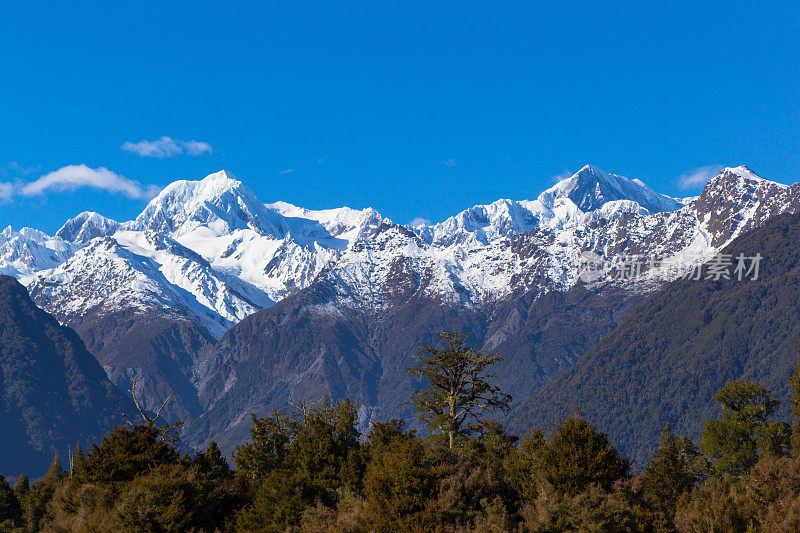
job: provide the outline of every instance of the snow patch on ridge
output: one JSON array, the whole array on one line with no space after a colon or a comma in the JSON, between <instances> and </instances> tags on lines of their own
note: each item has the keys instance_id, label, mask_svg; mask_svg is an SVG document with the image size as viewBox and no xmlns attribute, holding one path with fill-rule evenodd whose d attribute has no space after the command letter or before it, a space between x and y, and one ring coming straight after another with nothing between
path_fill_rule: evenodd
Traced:
<instances>
[{"instance_id":1,"label":"snow patch on ridge","mask_svg":"<svg viewBox=\"0 0 800 533\"><path fill-rule=\"evenodd\" d=\"M0 233L0 271L20 277L40 295L36 302L58 315L130 308L159 310L200 321L215 337L246 316L318 282L331 289L328 301L313 303L315 312L330 314L348 308L376 312L416 294L435 297L447 305L471 308L487 305L515 291L543 292L568 288L577 282L582 252L590 249L605 257L621 254L657 255L678 262L689 256L709 257L722 244L771 215L793 208L795 190L760 178L745 167L726 168L711 180L701 196L683 202L659 194L642 183L588 166L543 192L534 200L502 200L473 207L437 224L408 227L395 224L372 209L307 209L284 202L264 204L241 182L223 170L198 181L179 180L166 187L135 220L121 224L95 213L83 213L66 223L54 238L27 228L15 233L10 227ZM675 276L674 267L654 270L650 278L668 280Z\"/></svg>"}]
</instances>

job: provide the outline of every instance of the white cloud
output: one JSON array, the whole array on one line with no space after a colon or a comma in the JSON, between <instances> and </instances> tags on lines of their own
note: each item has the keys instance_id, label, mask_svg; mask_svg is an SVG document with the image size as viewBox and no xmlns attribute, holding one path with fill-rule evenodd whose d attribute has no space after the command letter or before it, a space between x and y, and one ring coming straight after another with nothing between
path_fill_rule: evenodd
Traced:
<instances>
[{"instance_id":1,"label":"white cloud","mask_svg":"<svg viewBox=\"0 0 800 533\"><path fill-rule=\"evenodd\" d=\"M134 153L142 157L156 157L161 159L174 157L183 153L194 156L212 152L212 147L208 143L194 140L188 141L175 140L167 136L163 136L158 139L151 141L143 140L136 143L126 142L120 147L123 150Z\"/></svg>"},{"instance_id":2,"label":"white cloud","mask_svg":"<svg viewBox=\"0 0 800 533\"><path fill-rule=\"evenodd\" d=\"M448 159L442 162L443 165L451 168L457 166L457 162L456 160L452 158L448 158Z\"/></svg>"},{"instance_id":3,"label":"white cloud","mask_svg":"<svg viewBox=\"0 0 800 533\"><path fill-rule=\"evenodd\" d=\"M93 169L84 164L66 166L42 176L35 181L25 184L21 188L21 193L29 196L42 194L48 190L62 191L76 189L82 187L89 187L123 194L131 198L149 200L159 193L159 187L153 185L145 186L136 181L131 180L102 167ZM0 186L0 196L2 196L2 186Z\"/></svg>"},{"instance_id":4,"label":"white cloud","mask_svg":"<svg viewBox=\"0 0 800 533\"><path fill-rule=\"evenodd\" d=\"M678 179L678 185L683 189L691 189L701 187L720 172L724 167L721 165L710 165L696 168L682 174Z\"/></svg>"},{"instance_id":5,"label":"white cloud","mask_svg":"<svg viewBox=\"0 0 800 533\"><path fill-rule=\"evenodd\" d=\"M5 201L9 201L15 192L15 188L14 184L7 182L0 182L0 200Z\"/></svg>"},{"instance_id":6,"label":"white cloud","mask_svg":"<svg viewBox=\"0 0 800 533\"><path fill-rule=\"evenodd\" d=\"M561 173L551 176L551 181L555 182L559 182L574 175L574 172L567 169L566 169L561 172Z\"/></svg>"},{"instance_id":7,"label":"white cloud","mask_svg":"<svg viewBox=\"0 0 800 533\"><path fill-rule=\"evenodd\" d=\"M289 168L279 171L279 174L282 175L289 174L295 172L295 169L293 168Z\"/></svg>"},{"instance_id":8,"label":"white cloud","mask_svg":"<svg viewBox=\"0 0 800 533\"><path fill-rule=\"evenodd\" d=\"M414 227L421 225L429 226L432 222L428 219L420 217L415 217L409 224L409 226Z\"/></svg>"}]
</instances>

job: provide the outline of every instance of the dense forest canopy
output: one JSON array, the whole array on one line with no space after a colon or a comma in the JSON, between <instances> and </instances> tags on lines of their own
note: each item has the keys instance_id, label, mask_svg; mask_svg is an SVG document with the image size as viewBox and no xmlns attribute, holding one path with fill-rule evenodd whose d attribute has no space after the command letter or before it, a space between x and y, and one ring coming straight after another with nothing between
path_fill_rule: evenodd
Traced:
<instances>
[{"instance_id":1,"label":"dense forest canopy","mask_svg":"<svg viewBox=\"0 0 800 533\"><path fill-rule=\"evenodd\" d=\"M699 446L665 426L650 461L639 471L577 411L559 422L551 434L535 427L518 439L491 418L491 409L476 411L471 424L460 425L441 417L434 419L437 430L422 439L400 419L374 423L366 435L358 434L357 404L349 400L301 403L288 412L277 410L265 417L252 416L251 441L236 448L232 468L214 441L201 453L187 454L179 450L179 425L156 425L157 417L140 408L141 419L114 429L85 453L78 443L65 462L56 455L45 476L33 483L23 474L12 484L0 476L0 529L11 531L410 531L792 531L800 527L800 469L797 457L797 428L773 419L777 400L758 383L742 380L729 382L712 398L721 406L721 417L705 421ZM419 365L433 378L458 375L463 390L480 389L499 401L495 407L502 408L507 399L490 384L490 367L498 359L466 346L457 334L444 334L445 348L422 347ZM421 418L454 401L431 384L424 402L416 402ZM800 364L791 379L794 407L800 397ZM472 396L461 394L458 401L468 405ZM457 374L466 367L476 372Z\"/></svg>"}]
</instances>

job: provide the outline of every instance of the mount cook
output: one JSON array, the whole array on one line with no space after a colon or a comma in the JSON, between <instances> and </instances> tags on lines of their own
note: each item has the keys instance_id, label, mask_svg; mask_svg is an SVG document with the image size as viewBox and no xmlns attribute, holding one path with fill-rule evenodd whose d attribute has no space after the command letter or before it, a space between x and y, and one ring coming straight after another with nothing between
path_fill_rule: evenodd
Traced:
<instances>
[{"instance_id":1,"label":"mount cook","mask_svg":"<svg viewBox=\"0 0 800 533\"><path fill-rule=\"evenodd\" d=\"M214 437L227 451L246 437L251 412L261 416L296 399L348 395L361 403L361 423L414 415L404 403L414 383L405 373L418 342L433 343L438 329L457 329L471 333L471 341L506 358L497 372L503 389L513 394L517 405L568 368L650 294L681 275L668 266L708 259L738 236L779 214L800 212L800 183L790 187L760 178L746 167L725 168L707 184L700 197L678 200L657 193L643 183L587 166L529 201L502 200L473 207L435 225L400 226L371 209L309 210L283 202L264 204L245 185L223 170L198 181L177 181L167 186L133 221L119 223L96 213L81 213L51 236L28 228L0 232L0 273L15 276L26 286L36 304L75 330L118 388L126 390L134 377L147 407L156 409L171 388L176 393L165 416L186 421L183 439L198 447ZM586 286L579 278L582 254L588 250L607 258L630 254L663 259L663 266L633 280L607 278Z\"/></svg>"}]
</instances>

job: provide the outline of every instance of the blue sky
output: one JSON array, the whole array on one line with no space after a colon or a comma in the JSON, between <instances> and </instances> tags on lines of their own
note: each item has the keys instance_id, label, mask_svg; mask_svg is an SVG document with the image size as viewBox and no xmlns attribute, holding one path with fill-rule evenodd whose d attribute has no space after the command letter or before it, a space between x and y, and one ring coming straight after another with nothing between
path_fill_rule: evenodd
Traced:
<instances>
[{"instance_id":1,"label":"blue sky","mask_svg":"<svg viewBox=\"0 0 800 533\"><path fill-rule=\"evenodd\" d=\"M800 179L800 3L682 2L659 3L628 2L405 2L115 2L5 2L0 10L0 197L0 224L55 231L64 220L86 209L123 221L141 211L152 191L176 179L196 179L224 167L243 179L264 202L283 200L311 208L371 206L401 224L418 217L438 221L472 205L502 198L533 198L559 175L588 163L646 182L661 192L684 196L700 188L681 189L679 177L701 166L746 164L764 177L788 183ZM121 145L171 137L160 157L144 157ZM109 171L90 174L96 186L63 190L51 185L102 167Z\"/></svg>"}]
</instances>

